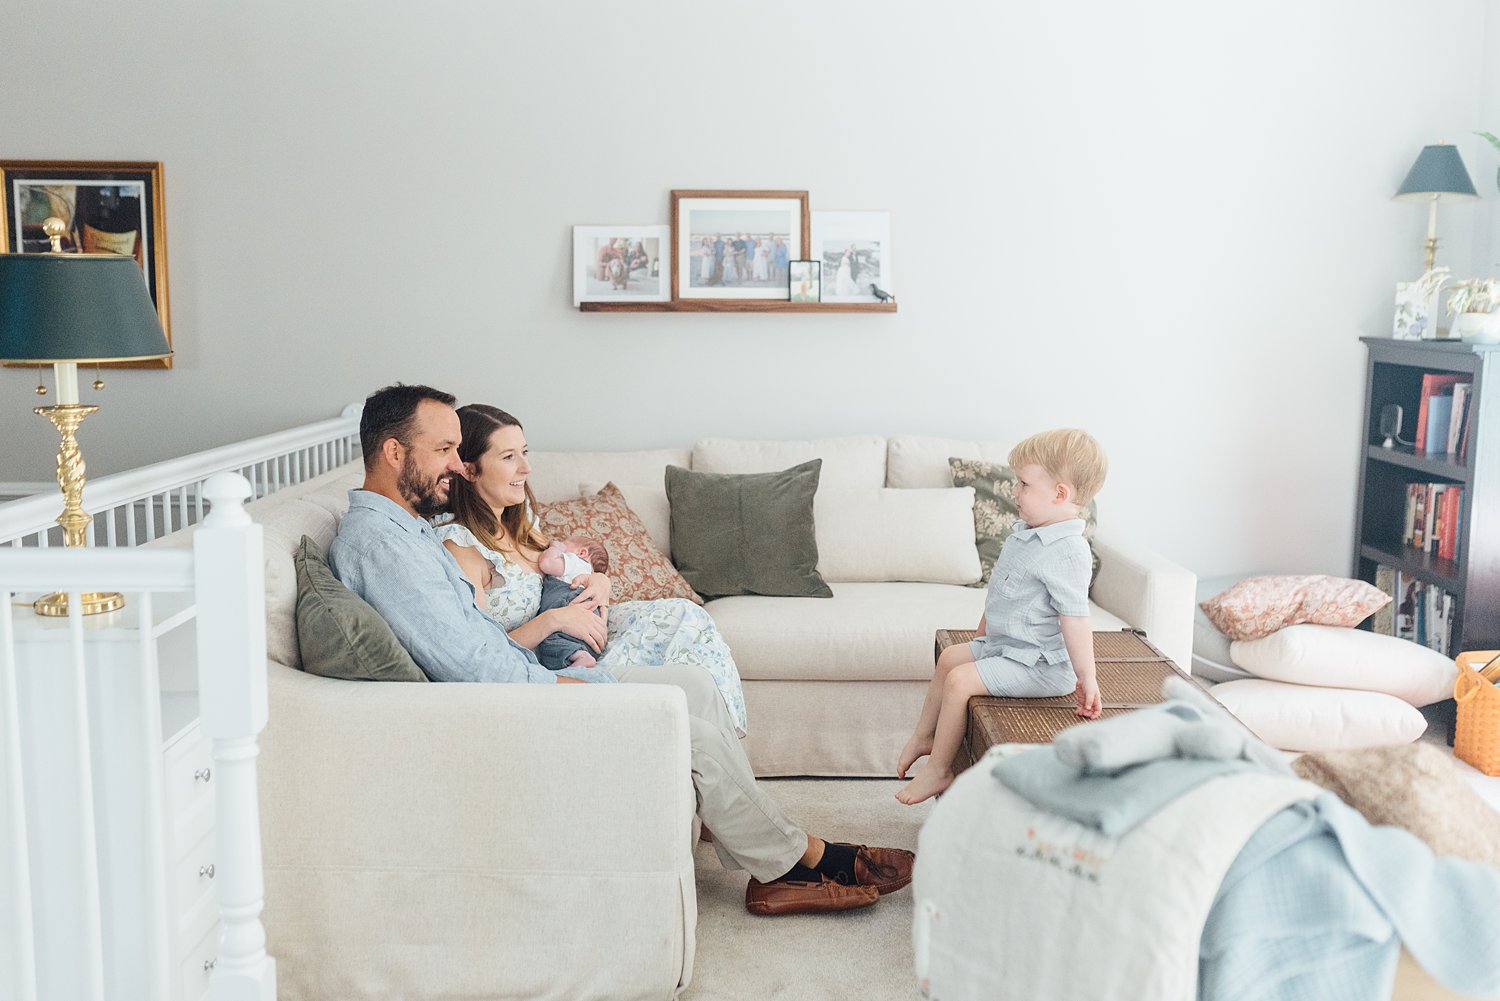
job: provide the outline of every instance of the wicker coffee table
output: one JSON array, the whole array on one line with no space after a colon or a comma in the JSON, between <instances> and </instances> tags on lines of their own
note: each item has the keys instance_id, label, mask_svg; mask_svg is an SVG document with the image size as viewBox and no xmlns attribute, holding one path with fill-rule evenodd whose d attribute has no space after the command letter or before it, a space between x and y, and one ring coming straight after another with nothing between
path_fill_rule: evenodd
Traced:
<instances>
[{"instance_id":1,"label":"wicker coffee table","mask_svg":"<svg viewBox=\"0 0 1500 1001\"><path fill-rule=\"evenodd\" d=\"M1165 701L1160 693L1166 677L1175 675L1207 693L1202 686L1175 665L1137 631L1098 631L1093 634L1096 668L1102 703L1101 720ZM971 698L965 743L955 763L956 771L968 767L992 746L1002 743L1049 743L1061 730L1088 722L1074 715L1076 698L1071 694L1052 698L999 698L983 696ZM935 657L948 645L971 642L977 634L974 630L941 629L936 632Z\"/></svg>"}]
</instances>

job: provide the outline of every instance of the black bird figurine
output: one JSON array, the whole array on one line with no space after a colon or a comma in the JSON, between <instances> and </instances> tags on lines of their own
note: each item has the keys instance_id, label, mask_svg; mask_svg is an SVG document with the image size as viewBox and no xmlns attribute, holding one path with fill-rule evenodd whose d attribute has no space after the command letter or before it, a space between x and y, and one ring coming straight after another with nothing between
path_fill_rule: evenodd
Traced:
<instances>
[{"instance_id":1,"label":"black bird figurine","mask_svg":"<svg viewBox=\"0 0 1500 1001\"><path fill-rule=\"evenodd\" d=\"M894 296L878 287L872 283L870 286L871 293L881 302L895 302Z\"/></svg>"}]
</instances>

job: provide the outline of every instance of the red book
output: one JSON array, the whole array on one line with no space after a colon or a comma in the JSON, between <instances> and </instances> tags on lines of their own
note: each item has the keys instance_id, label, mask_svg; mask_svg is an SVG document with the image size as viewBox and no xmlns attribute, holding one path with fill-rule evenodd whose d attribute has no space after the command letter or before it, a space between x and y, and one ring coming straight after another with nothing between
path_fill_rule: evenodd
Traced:
<instances>
[{"instance_id":1,"label":"red book","mask_svg":"<svg viewBox=\"0 0 1500 1001\"><path fill-rule=\"evenodd\" d=\"M1459 487L1451 487L1444 492L1442 499L1442 512L1445 526L1439 537L1439 557L1451 560L1456 559L1457 539L1457 528L1462 491Z\"/></svg>"},{"instance_id":2,"label":"red book","mask_svg":"<svg viewBox=\"0 0 1500 1001\"><path fill-rule=\"evenodd\" d=\"M1428 407L1430 398L1441 390L1447 389L1460 382L1472 382L1471 377L1461 374L1435 373L1424 373L1422 381L1415 441L1415 452L1425 452L1426 431L1428 418Z\"/></svg>"}]
</instances>

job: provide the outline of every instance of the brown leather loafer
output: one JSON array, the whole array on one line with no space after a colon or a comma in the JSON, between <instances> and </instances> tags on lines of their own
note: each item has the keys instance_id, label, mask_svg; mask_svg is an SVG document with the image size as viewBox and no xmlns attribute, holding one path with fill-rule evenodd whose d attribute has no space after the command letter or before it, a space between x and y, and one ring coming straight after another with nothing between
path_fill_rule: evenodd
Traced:
<instances>
[{"instance_id":1,"label":"brown leather loafer","mask_svg":"<svg viewBox=\"0 0 1500 1001\"><path fill-rule=\"evenodd\" d=\"M746 910L753 914L763 916L775 916L842 911L871 906L879 900L879 892L872 886L844 885L825 877L819 882L780 880L764 883L752 878L748 882L745 899Z\"/></svg>"},{"instance_id":2,"label":"brown leather loafer","mask_svg":"<svg viewBox=\"0 0 1500 1001\"><path fill-rule=\"evenodd\" d=\"M880 896L905 888L911 882L915 855L912 851L890 848L858 846L855 859L855 879L858 886L874 888Z\"/></svg>"}]
</instances>

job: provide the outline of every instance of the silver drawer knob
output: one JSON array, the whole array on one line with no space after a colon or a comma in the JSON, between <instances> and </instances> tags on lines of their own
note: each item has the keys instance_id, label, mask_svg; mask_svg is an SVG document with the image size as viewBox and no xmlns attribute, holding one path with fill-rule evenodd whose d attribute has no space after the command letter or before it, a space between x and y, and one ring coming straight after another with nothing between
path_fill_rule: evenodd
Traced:
<instances>
[{"instance_id":1,"label":"silver drawer knob","mask_svg":"<svg viewBox=\"0 0 1500 1001\"><path fill-rule=\"evenodd\" d=\"M200 877L204 878L213 879L215 875L215 867L213 863L200 867L199 873Z\"/></svg>"},{"instance_id":2,"label":"silver drawer knob","mask_svg":"<svg viewBox=\"0 0 1500 1001\"><path fill-rule=\"evenodd\" d=\"M216 967L216 958L212 958L204 961L203 967L205 974L209 973Z\"/></svg>"},{"instance_id":3,"label":"silver drawer knob","mask_svg":"<svg viewBox=\"0 0 1500 1001\"><path fill-rule=\"evenodd\" d=\"M211 767L205 767L195 771L193 776L195 781L201 781L206 783L211 780Z\"/></svg>"}]
</instances>

